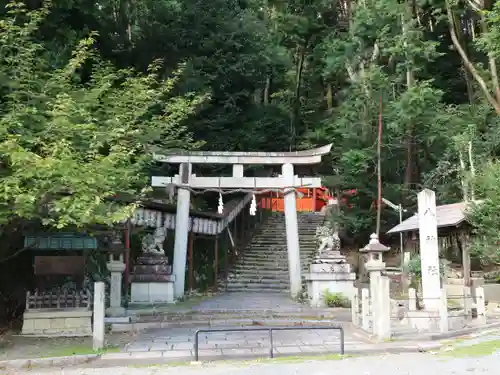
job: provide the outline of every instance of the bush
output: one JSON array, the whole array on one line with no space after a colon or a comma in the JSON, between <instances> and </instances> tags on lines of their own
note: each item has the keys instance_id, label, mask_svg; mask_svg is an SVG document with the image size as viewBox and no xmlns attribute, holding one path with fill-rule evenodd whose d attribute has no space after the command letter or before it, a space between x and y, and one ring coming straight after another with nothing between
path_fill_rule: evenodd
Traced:
<instances>
[{"instance_id":1,"label":"bush","mask_svg":"<svg viewBox=\"0 0 500 375\"><path fill-rule=\"evenodd\" d=\"M333 293L328 290L324 292L323 297L326 306L329 307L340 307L349 308L351 304L349 299L346 297L341 293Z\"/></svg>"}]
</instances>

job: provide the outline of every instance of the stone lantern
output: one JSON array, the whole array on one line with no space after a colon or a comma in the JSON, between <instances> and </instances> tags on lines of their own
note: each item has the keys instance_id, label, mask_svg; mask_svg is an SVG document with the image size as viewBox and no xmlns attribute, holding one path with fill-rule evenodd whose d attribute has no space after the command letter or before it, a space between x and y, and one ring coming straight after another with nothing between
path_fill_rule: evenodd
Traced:
<instances>
[{"instance_id":1,"label":"stone lantern","mask_svg":"<svg viewBox=\"0 0 500 375\"><path fill-rule=\"evenodd\" d=\"M366 264L366 268L370 273L370 279L375 271L379 276L385 269L385 264L383 261L383 253L388 251L391 249L384 245L379 242L377 234L373 233L370 237L370 242L363 248L359 251L367 254L368 258Z\"/></svg>"},{"instance_id":2,"label":"stone lantern","mask_svg":"<svg viewBox=\"0 0 500 375\"><path fill-rule=\"evenodd\" d=\"M121 305L122 283L122 275L126 267L124 260L124 255L125 249L119 234L114 236L110 245L110 249L107 267L111 274L110 287L110 306L106 311L107 315L115 317L125 316L125 310Z\"/></svg>"},{"instance_id":3,"label":"stone lantern","mask_svg":"<svg viewBox=\"0 0 500 375\"><path fill-rule=\"evenodd\" d=\"M370 287L371 313L373 334L380 339L387 339L391 337L390 314L391 316L390 289L390 280L386 277L382 276L382 272L386 269L383 259L383 253L389 251L390 248L380 243L375 233L370 236L370 243L359 251L367 254L368 258L366 264L366 268L369 273L370 279Z\"/></svg>"}]
</instances>

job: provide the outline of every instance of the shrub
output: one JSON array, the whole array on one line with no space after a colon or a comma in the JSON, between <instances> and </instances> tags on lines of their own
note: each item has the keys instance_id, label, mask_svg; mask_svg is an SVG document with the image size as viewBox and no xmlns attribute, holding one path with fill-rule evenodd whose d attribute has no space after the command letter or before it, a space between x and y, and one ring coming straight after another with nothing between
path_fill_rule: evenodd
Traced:
<instances>
[{"instance_id":1,"label":"shrub","mask_svg":"<svg viewBox=\"0 0 500 375\"><path fill-rule=\"evenodd\" d=\"M341 293L333 293L327 290L323 293L323 298L326 306L331 307L340 307L349 308L351 304L349 299L346 297Z\"/></svg>"}]
</instances>

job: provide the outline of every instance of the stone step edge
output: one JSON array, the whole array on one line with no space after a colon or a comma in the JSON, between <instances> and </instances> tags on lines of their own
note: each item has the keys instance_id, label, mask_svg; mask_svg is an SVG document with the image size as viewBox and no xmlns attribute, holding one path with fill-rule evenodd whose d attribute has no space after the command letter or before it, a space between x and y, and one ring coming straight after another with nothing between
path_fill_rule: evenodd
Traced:
<instances>
[{"instance_id":1,"label":"stone step edge","mask_svg":"<svg viewBox=\"0 0 500 375\"><path fill-rule=\"evenodd\" d=\"M204 309L200 308L195 310L191 309L190 310L166 311L151 309L132 309L128 310L128 316L153 316L157 315L179 317L186 320L200 315L205 317L216 316L233 316L237 314L237 318L242 316L261 317L311 317L315 316L319 317L330 316L335 316L340 312L348 311L348 308L319 308L303 307L305 308L275 310L271 309L264 309L260 310L250 309Z\"/></svg>"},{"instance_id":2,"label":"stone step edge","mask_svg":"<svg viewBox=\"0 0 500 375\"><path fill-rule=\"evenodd\" d=\"M206 321L208 320L198 321L179 321L173 322L157 321L149 322L123 323L115 323L111 324L111 331L116 333L121 332L135 332L148 329L159 329L166 328L187 327L203 329L204 328L230 326L242 327L259 326L301 326L305 325L309 326L320 325L326 325L348 323L348 322L330 319L290 319L286 320L260 319L256 318L256 319L221 320L221 319Z\"/></svg>"}]
</instances>

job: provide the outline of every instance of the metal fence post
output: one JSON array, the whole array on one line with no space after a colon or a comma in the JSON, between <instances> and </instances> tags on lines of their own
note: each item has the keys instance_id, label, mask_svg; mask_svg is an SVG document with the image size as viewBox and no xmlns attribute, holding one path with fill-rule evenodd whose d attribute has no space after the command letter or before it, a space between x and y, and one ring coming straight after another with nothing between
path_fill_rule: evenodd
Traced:
<instances>
[{"instance_id":1,"label":"metal fence post","mask_svg":"<svg viewBox=\"0 0 500 375\"><path fill-rule=\"evenodd\" d=\"M274 358L273 347L273 338L272 334L273 330L271 327L269 330L269 356L270 358Z\"/></svg>"},{"instance_id":2,"label":"metal fence post","mask_svg":"<svg viewBox=\"0 0 500 375\"><path fill-rule=\"evenodd\" d=\"M200 330L197 330L195 333L194 347L194 351L195 361L197 362L199 358L199 336Z\"/></svg>"}]
</instances>

